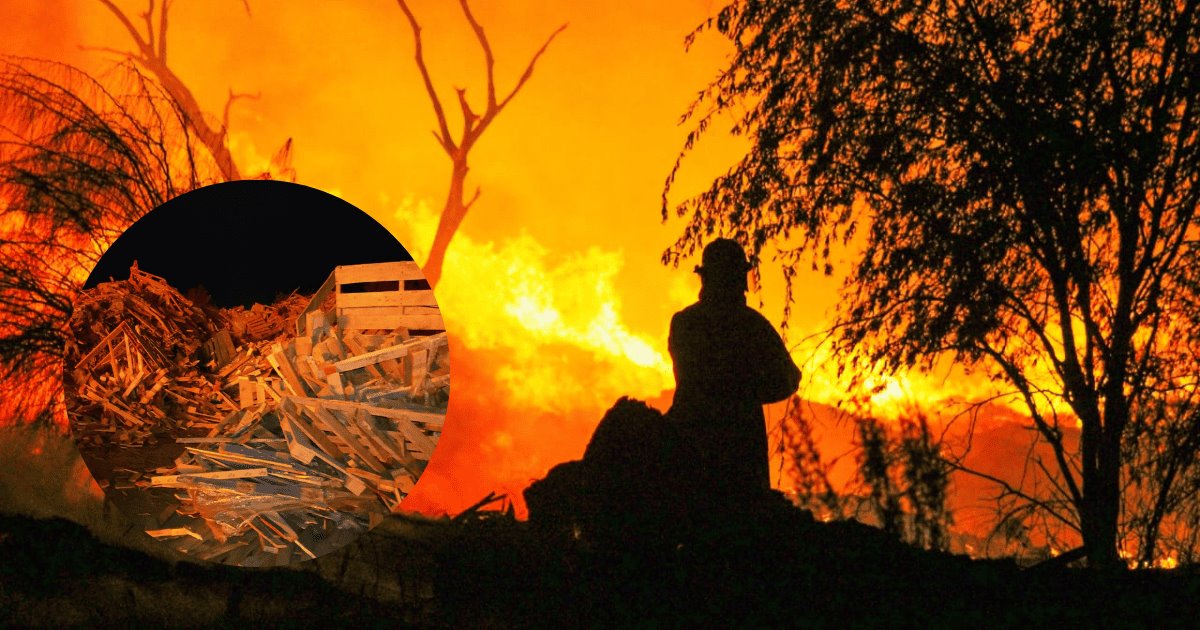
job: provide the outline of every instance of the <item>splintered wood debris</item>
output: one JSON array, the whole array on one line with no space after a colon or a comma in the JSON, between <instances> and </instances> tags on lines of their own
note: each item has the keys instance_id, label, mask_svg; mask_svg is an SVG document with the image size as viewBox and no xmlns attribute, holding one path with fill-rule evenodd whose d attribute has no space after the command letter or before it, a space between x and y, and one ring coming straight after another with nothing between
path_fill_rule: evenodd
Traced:
<instances>
[{"instance_id":1,"label":"splintered wood debris","mask_svg":"<svg viewBox=\"0 0 1200 630\"><path fill-rule=\"evenodd\" d=\"M145 470L110 468L112 489L136 489L166 499L148 535L172 542L180 552L206 560L250 566L283 564L295 557L313 557L342 544L399 506L427 464L442 430L449 391L448 340L427 287L408 292L424 296L374 296L357 289L346 302L357 305L370 300L393 307L372 306L371 323L420 324L422 335L411 333L417 326L366 329L353 323L365 321L359 312L343 315L337 275L344 274L370 289L372 274L411 273L412 263L340 267L312 300L294 294L273 305L221 310L191 303L161 278L132 267L129 279L99 284L79 298L72 321L76 344L67 349L67 406L74 432L94 474L117 448L170 448L165 464ZM404 284L383 282L384 289L396 294ZM420 303L416 321L403 309Z\"/></svg>"}]
</instances>

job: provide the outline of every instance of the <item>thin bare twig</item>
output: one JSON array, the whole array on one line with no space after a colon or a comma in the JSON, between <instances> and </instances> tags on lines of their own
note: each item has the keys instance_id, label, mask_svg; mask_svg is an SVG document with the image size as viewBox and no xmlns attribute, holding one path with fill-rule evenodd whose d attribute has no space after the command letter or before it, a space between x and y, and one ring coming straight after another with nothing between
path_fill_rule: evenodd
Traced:
<instances>
[{"instance_id":1,"label":"thin bare twig","mask_svg":"<svg viewBox=\"0 0 1200 630\"><path fill-rule=\"evenodd\" d=\"M567 27L565 23L552 32L533 55L510 92L500 100L497 95L495 75L495 56L484 28L474 15L467 0L459 0L459 4L483 52L486 72L486 104L481 113L477 113L468 100L465 88L454 88L463 119L461 136L456 139L452 138L445 108L438 94L424 56L424 49L420 25L406 0L396 0L408 22L414 36L414 58L435 114L438 128L432 133L453 164L449 192L424 269L429 284L435 287L440 277L445 251L469 209L479 197L479 187L469 200L464 200L465 179L469 170L467 163L470 150L495 118L528 81L538 60L545 53L551 42Z\"/></svg>"},{"instance_id":2,"label":"thin bare twig","mask_svg":"<svg viewBox=\"0 0 1200 630\"><path fill-rule=\"evenodd\" d=\"M146 35L142 34L126 13L110 0L99 1L113 14L129 34L137 49L136 53L105 48L96 49L117 53L135 61L154 74L169 96L185 114L189 125L213 156L223 176L229 181L242 178L227 146L228 113L230 102L226 102L221 129L215 129L205 118L203 112L191 91L169 66L167 60L167 37L169 21L170 0L163 0L161 7L153 0L148 0L147 9L139 15L145 23ZM157 27L154 23L157 9Z\"/></svg>"},{"instance_id":3,"label":"thin bare twig","mask_svg":"<svg viewBox=\"0 0 1200 630\"><path fill-rule=\"evenodd\" d=\"M405 0L396 0L408 21L413 33L415 49L415 60L422 77L426 91L430 98L437 120L439 131L434 132L437 139L447 153L452 153L457 148L451 139L450 134L443 107L433 84L432 79L424 59L420 26Z\"/></svg>"}]
</instances>

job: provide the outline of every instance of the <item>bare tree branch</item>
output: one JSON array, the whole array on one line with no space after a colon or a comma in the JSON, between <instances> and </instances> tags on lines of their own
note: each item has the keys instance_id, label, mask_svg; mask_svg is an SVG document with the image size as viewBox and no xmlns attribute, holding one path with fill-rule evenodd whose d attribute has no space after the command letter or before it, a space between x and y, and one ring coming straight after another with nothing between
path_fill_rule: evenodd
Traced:
<instances>
[{"instance_id":1,"label":"bare tree branch","mask_svg":"<svg viewBox=\"0 0 1200 630\"><path fill-rule=\"evenodd\" d=\"M157 28L155 22L156 1L149 0L147 10L141 14L146 26L146 36L142 34L126 14L110 0L99 1L116 17L132 38L137 48L137 53L121 53L136 61L155 76L169 95L185 113L189 125L213 156L225 179L230 180L242 179L228 147L227 136L228 103L227 102L222 128L216 129L206 120L202 109L190 89L171 69L167 62L167 43L169 0L164 0L158 10Z\"/></svg>"},{"instance_id":2,"label":"bare tree branch","mask_svg":"<svg viewBox=\"0 0 1200 630\"><path fill-rule=\"evenodd\" d=\"M464 129L463 136L466 137L479 119L479 116L473 112L466 98L466 88L456 88L456 92L462 114L464 121Z\"/></svg>"},{"instance_id":3,"label":"bare tree branch","mask_svg":"<svg viewBox=\"0 0 1200 630\"><path fill-rule=\"evenodd\" d=\"M131 52L110 47L98 46L81 45L77 47L83 51L108 53L122 57L130 61L137 61L137 56Z\"/></svg>"},{"instance_id":4,"label":"bare tree branch","mask_svg":"<svg viewBox=\"0 0 1200 630\"><path fill-rule=\"evenodd\" d=\"M452 142L445 114L428 69L424 60L420 26L405 0L397 0L409 23L413 32L415 51L415 59L436 116L439 130L435 134L446 153L452 153L457 148Z\"/></svg>"},{"instance_id":5,"label":"bare tree branch","mask_svg":"<svg viewBox=\"0 0 1200 630\"><path fill-rule=\"evenodd\" d=\"M99 0L105 6L113 13L126 29L143 55L145 54L149 44L143 39L140 33L124 13L109 0Z\"/></svg>"},{"instance_id":6,"label":"bare tree branch","mask_svg":"<svg viewBox=\"0 0 1200 630\"><path fill-rule=\"evenodd\" d=\"M482 26L476 19L471 11L467 0L460 0L460 4L467 20L471 26L477 38L484 53L487 75L487 101L489 110L496 108L496 98L494 74L494 56L489 42Z\"/></svg>"},{"instance_id":7,"label":"bare tree branch","mask_svg":"<svg viewBox=\"0 0 1200 630\"><path fill-rule=\"evenodd\" d=\"M170 0L163 0L162 7L159 16L158 43L158 56L165 64L167 60L167 29ZM151 3L151 10L153 7L153 3Z\"/></svg>"},{"instance_id":8,"label":"bare tree branch","mask_svg":"<svg viewBox=\"0 0 1200 630\"><path fill-rule=\"evenodd\" d=\"M512 90L498 105L495 110L497 113L504 108L524 85L532 75L536 62L542 55L556 36L568 27L565 23L552 33L533 56Z\"/></svg>"},{"instance_id":9,"label":"bare tree branch","mask_svg":"<svg viewBox=\"0 0 1200 630\"><path fill-rule=\"evenodd\" d=\"M452 163L451 181L447 197L424 270L428 283L434 287L440 278L445 251L469 209L480 196L478 187L470 201L464 201L465 179L469 171L468 162L469 151L494 119L530 78L536 63L557 35L567 27L566 23L554 30L531 58L512 90L501 100L497 100L494 53L483 27L471 11L468 0L459 0L465 18L470 25L483 52L485 60L487 100L482 114L476 113L468 101L465 87L455 89L463 120L462 135L456 140L452 138L445 110L435 87L424 57L421 27L406 0L396 0L413 31L416 63L436 117L437 125L434 135Z\"/></svg>"},{"instance_id":10,"label":"bare tree branch","mask_svg":"<svg viewBox=\"0 0 1200 630\"><path fill-rule=\"evenodd\" d=\"M468 209L475 203L480 196L481 192L481 187L477 186L472 196L469 200L464 203L464 207Z\"/></svg>"},{"instance_id":11,"label":"bare tree branch","mask_svg":"<svg viewBox=\"0 0 1200 630\"><path fill-rule=\"evenodd\" d=\"M1027 379L1014 364L1000 352L988 346L984 346L980 349L995 361L1006 373L1010 381L1019 389L1037 429L1052 447L1058 465L1063 474L1069 493L1069 498L1078 506L1082 506L1083 502L1082 492L1073 475L1072 470L1067 461L1060 430L1056 427L1051 426L1039 412Z\"/></svg>"},{"instance_id":12,"label":"bare tree branch","mask_svg":"<svg viewBox=\"0 0 1200 630\"><path fill-rule=\"evenodd\" d=\"M229 115L231 106L235 100L242 99L249 99L256 100L261 98L261 92L251 93L235 93L230 88L227 99L222 112L222 131L227 132L229 125Z\"/></svg>"},{"instance_id":13,"label":"bare tree branch","mask_svg":"<svg viewBox=\"0 0 1200 630\"><path fill-rule=\"evenodd\" d=\"M1071 513L1063 514L1052 507L1050 502L1031 495L1014 486L1005 480L990 474L970 468L952 461L947 462L955 470L986 480L1002 488L1005 494L1017 497L1025 501L1033 508L1042 510L1073 530L1080 531L1080 527L1070 519Z\"/></svg>"}]
</instances>

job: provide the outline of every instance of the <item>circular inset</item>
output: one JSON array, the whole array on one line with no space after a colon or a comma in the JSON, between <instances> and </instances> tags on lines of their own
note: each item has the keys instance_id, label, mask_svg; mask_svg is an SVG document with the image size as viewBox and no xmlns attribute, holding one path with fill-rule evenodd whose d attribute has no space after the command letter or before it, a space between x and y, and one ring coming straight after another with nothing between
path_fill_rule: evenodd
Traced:
<instances>
[{"instance_id":1,"label":"circular inset","mask_svg":"<svg viewBox=\"0 0 1200 630\"><path fill-rule=\"evenodd\" d=\"M74 342L67 347L64 380L69 423L87 466L109 497L133 522L187 557L241 566L275 566L318 556L348 543L395 509L420 476L441 434L449 392L448 345L440 312L422 272L392 235L369 216L340 199L308 187L276 181L238 181L200 188L161 205L129 228L101 258L78 297L71 323Z\"/></svg>"}]
</instances>

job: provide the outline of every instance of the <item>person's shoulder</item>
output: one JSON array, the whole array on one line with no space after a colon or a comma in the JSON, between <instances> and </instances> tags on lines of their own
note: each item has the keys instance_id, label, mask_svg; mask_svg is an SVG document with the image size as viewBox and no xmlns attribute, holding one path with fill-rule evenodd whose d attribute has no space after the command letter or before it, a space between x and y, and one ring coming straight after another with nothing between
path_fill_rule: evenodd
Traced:
<instances>
[{"instance_id":1,"label":"person's shoulder","mask_svg":"<svg viewBox=\"0 0 1200 630\"><path fill-rule=\"evenodd\" d=\"M702 308L702 304L700 302L696 302L676 312L672 317L672 321L685 321L694 319L700 316Z\"/></svg>"},{"instance_id":2,"label":"person's shoulder","mask_svg":"<svg viewBox=\"0 0 1200 630\"><path fill-rule=\"evenodd\" d=\"M743 304L737 310L737 315L748 320L752 320L757 324L763 324L771 326L769 320L760 312L747 304Z\"/></svg>"},{"instance_id":3,"label":"person's shoulder","mask_svg":"<svg viewBox=\"0 0 1200 630\"><path fill-rule=\"evenodd\" d=\"M768 318L758 311L747 305L739 309L738 318L744 328L753 330L758 334L764 335L768 334L778 336L779 334L775 326Z\"/></svg>"},{"instance_id":4,"label":"person's shoulder","mask_svg":"<svg viewBox=\"0 0 1200 630\"><path fill-rule=\"evenodd\" d=\"M669 342L673 342L677 334L682 334L687 330L694 328L694 323L696 320L694 309L695 303L673 314L670 321L669 332Z\"/></svg>"}]
</instances>

